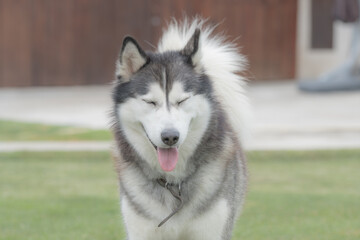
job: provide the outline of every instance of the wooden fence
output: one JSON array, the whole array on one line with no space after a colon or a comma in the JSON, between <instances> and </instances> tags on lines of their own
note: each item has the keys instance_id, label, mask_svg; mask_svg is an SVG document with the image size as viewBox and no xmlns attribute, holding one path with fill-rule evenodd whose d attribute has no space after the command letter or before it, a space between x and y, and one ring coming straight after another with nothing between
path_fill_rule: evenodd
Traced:
<instances>
[{"instance_id":1,"label":"wooden fence","mask_svg":"<svg viewBox=\"0 0 360 240\"><path fill-rule=\"evenodd\" d=\"M152 1L144 0L0 0L0 86L34 86L104 84L111 82L113 78L114 66L124 35L134 35L145 49L152 49L147 41L155 46L162 29L172 17L181 18L185 13L189 16L198 15L209 18L212 23L221 23L218 30L225 30L242 48L242 52L248 57L251 67L247 73L251 78L264 80L271 79L288 79L294 77L295 71L296 12L297 8L296 0L186 0L156 0Z\"/></svg>"}]
</instances>

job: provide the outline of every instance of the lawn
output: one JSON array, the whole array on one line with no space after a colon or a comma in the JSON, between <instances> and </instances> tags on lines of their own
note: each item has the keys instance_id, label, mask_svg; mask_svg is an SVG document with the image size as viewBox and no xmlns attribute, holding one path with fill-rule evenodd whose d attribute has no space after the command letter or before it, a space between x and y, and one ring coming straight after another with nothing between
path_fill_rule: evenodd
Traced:
<instances>
[{"instance_id":1,"label":"lawn","mask_svg":"<svg viewBox=\"0 0 360 240\"><path fill-rule=\"evenodd\" d=\"M106 240L125 239L119 211L116 176L108 152L87 153L83 152L63 153L56 152L36 153L0 153L0 240L11 240L75 240ZM345 150L341 151L268 152L260 151L249 153L250 185L244 211L236 226L233 239L264 240L333 240L360 239L360 150Z\"/></svg>"},{"instance_id":2,"label":"lawn","mask_svg":"<svg viewBox=\"0 0 360 240\"><path fill-rule=\"evenodd\" d=\"M107 141L111 139L111 135L109 130L96 130L84 128L77 127L63 126L56 126L34 123L27 123L12 121L0 120L0 141L95 141Z\"/></svg>"}]
</instances>

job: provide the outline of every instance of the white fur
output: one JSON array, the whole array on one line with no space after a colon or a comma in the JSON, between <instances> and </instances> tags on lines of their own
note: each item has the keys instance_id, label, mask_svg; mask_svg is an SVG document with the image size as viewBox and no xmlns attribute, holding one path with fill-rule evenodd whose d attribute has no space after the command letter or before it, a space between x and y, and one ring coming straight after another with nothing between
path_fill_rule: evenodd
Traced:
<instances>
[{"instance_id":1,"label":"white fur","mask_svg":"<svg viewBox=\"0 0 360 240\"><path fill-rule=\"evenodd\" d=\"M249 136L249 132L252 115L247 97L245 95L245 87L246 83L244 78L236 73L243 71L246 64L246 60L244 56L238 53L238 50L234 44L226 42L221 36L211 36L215 27L206 27L204 20L196 19L191 22L186 20L180 24L175 21L172 21L161 38L158 47L158 51L163 52L171 50L182 50L197 28L201 29L199 44L199 49L193 60L197 70L199 71L203 70L210 78L214 86L215 92L226 111L230 120L230 124L239 135L239 139L243 140Z\"/></svg>"},{"instance_id":2,"label":"white fur","mask_svg":"<svg viewBox=\"0 0 360 240\"><path fill-rule=\"evenodd\" d=\"M167 179L172 182L177 183L181 182L187 175L186 169L189 156L193 153L200 142L201 138L207 127L211 112L209 102L201 95L197 95L193 96L184 91L181 83L175 82L169 94L169 101L172 106L169 111L166 106L164 93L158 84L152 84L148 93L145 95L130 99L119 106L119 117L123 125L123 130L127 139L144 160L148 162L158 176L166 175ZM164 129L173 127L180 132L179 142L175 145L179 147L179 158L176 167L173 171L165 173L160 167L157 158L157 154L152 143L159 147L166 147L161 139L161 133ZM187 98L189 98L178 106L177 101ZM157 106L146 103L146 101L152 101L156 102ZM147 144L138 144L143 142Z\"/></svg>"},{"instance_id":3,"label":"white fur","mask_svg":"<svg viewBox=\"0 0 360 240\"><path fill-rule=\"evenodd\" d=\"M229 215L229 208L225 199L217 199L211 209L196 218L193 217L193 211L216 190L221 182L222 174L227 164L223 161L213 161L202 169L197 178L198 185L195 194L196 198L191 203L185 207L165 224L159 228L157 226L172 210L171 206L176 199L167 191L165 193L165 205L143 194L142 185L148 181L138 172L134 169L124 172L120 179L125 184L132 187L128 189L128 193L136 203L144 208L151 217L151 220L145 218L140 215L129 205L129 201L126 196L123 196L122 203L122 212L130 240L157 240L161 239L166 240L179 240L183 239L206 240L219 240L224 230L224 225ZM229 151L225 147L224 152Z\"/></svg>"},{"instance_id":4,"label":"white fur","mask_svg":"<svg viewBox=\"0 0 360 240\"><path fill-rule=\"evenodd\" d=\"M184 91L181 81L175 81L169 94L170 110L166 108L166 97L162 88L157 84L150 85L150 89L146 95L136 96L119 105L118 113L124 134L130 144L142 158L150 165L153 179L164 177L171 183L180 183L187 175L187 162L201 141L203 135L207 128L212 113L210 104L206 98L200 94L195 96L188 92ZM164 202L156 200L143 193L143 187L150 181L138 168L124 167L120 174L120 182L127 187L127 194L122 196L122 210L129 240L178 240L182 239L207 240L217 240L221 238L230 215L230 207L224 198L216 199L212 206L203 213L195 218L193 213L209 201L209 196L213 196L222 183L223 175L228 167L227 162L220 159L209 159L208 163L199 169L194 178L196 185L196 190L192 192L194 198L175 215L159 228L157 226L162 220L172 212L174 204L178 202L168 191L164 191ZM197 27L202 28L198 51L192 58L196 71L205 71L212 81L216 95L226 112L232 126L239 136L244 137L250 115L249 106L244 93L245 80L235 73L243 69L245 59L239 54L233 44L225 43L221 37L211 37L212 28L203 27L204 21L196 20L190 23L185 21L181 26L174 22L169 26L159 44L159 51L180 50L185 46ZM170 127L175 127L180 133L179 146L179 160L174 170L170 172L164 172L158 163L156 151L152 144L162 147L161 131ZM232 139L227 135L219 156L226 158L233 150ZM131 200L146 211L149 218L142 217L130 204ZM245 191L245 179L241 179L241 192ZM179 105L176 104L185 98L189 99ZM146 102L156 102L155 106Z\"/></svg>"},{"instance_id":5,"label":"white fur","mask_svg":"<svg viewBox=\"0 0 360 240\"><path fill-rule=\"evenodd\" d=\"M186 218L183 213L182 218L176 220L172 219L165 225L160 228L157 227L158 222L146 219L136 213L130 205L128 200L125 196L122 201L122 210L126 227L127 229L129 240L180 240L184 239L199 240L220 240L223 233L226 220L229 214L229 210L227 203L224 199L219 199L209 211L197 218L193 219L189 211Z\"/></svg>"}]
</instances>

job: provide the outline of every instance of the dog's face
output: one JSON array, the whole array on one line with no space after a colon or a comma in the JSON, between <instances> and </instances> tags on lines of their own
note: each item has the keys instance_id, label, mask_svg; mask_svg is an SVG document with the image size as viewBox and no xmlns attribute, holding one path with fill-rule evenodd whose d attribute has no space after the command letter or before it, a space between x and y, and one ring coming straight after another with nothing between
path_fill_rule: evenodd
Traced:
<instances>
[{"instance_id":1,"label":"dog's face","mask_svg":"<svg viewBox=\"0 0 360 240\"><path fill-rule=\"evenodd\" d=\"M137 98L132 102L134 109L137 109L138 120L142 125L150 141L157 147L165 148L174 147L178 147L185 141L188 131L190 122L197 114L197 109L199 102L195 100L196 98L192 92L185 92L181 83L175 81L175 83L171 90L167 93L165 89L160 84L156 83L150 84L148 93Z\"/></svg>"},{"instance_id":2,"label":"dog's face","mask_svg":"<svg viewBox=\"0 0 360 240\"><path fill-rule=\"evenodd\" d=\"M177 168L184 168L187 163L184 162L196 147L207 127L211 114L209 96L212 90L209 80L202 74L195 70L194 59L198 50L199 31L196 31L183 50L178 52L168 52L160 54L145 53L132 38L125 38L118 67L118 83L114 92L114 100L116 104L116 110L121 127L127 139L131 144L150 165L160 170L159 166L164 171L170 172Z\"/></svg>"}]
</instances>

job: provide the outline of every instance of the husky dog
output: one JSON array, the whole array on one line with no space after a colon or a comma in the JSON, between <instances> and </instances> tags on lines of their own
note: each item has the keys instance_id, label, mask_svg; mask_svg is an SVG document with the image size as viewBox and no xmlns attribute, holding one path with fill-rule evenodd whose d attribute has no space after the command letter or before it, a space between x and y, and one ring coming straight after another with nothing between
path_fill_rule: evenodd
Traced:
<instances>
[{"instance_id":1,"label":"husky dog","mask_svg":"<svg viewBox=\"0 0 360 240\"><path fill-rule=\"evenodd\" d=\"M246 189L247 178L245 161L240 142L245 132L249 109L244 92L244 80L236 74L243 69L244 59L233 44L227 43L221 36L212 34L213 27L206 27L203 20L196 19L191 22L186 21L182 23L172 22L164 33L155 52L145 52L133 38L125 37L117 65L117 77L113 91L113 108L115 147L115 159L120 186L122 212L128 240L175 240L179 239L200 240L231 240L232 230L237 216L243 205Z\"/></svg>"}]
</instances>

